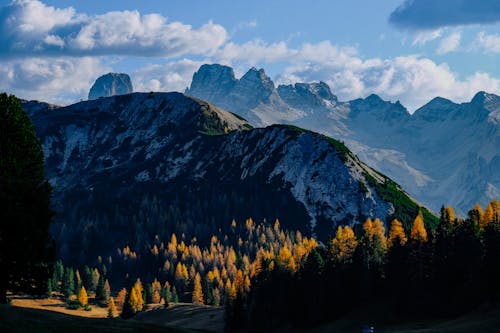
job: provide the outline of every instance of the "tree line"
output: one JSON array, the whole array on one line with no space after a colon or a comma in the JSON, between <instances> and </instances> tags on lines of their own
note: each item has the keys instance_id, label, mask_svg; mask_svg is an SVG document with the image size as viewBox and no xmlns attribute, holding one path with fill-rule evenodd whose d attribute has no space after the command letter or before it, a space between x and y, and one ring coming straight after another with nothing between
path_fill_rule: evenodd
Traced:
<instances>
[{"instance_id":1,"label":"tree line","mask_svg":"<svg viewBox=\"0 0 500 333\"><path fill-rule=\"evenodd\" d=\"M500 274L500 202L494 199L484 210L477 204L464 219L456 217L451 207L442 207L438 225L427 230L421 212L417 215L409 231L404 229L401 221L393 220L387 231L383 221L368 219L356 233L350 226L339 226L335 236L326 245L316 247L300 262L296 270L281 264L278 257L260 259L259 270L252 279L250 292L241 294L227 306L227 328L233 330L244 327L257 330L270 329L281 327L306 327L340 317L362 305L382 306L399 318L407 318L455 315L471 309L481 303L500 300L500 289L498 285Z\"/></svg>"}]
</instances>

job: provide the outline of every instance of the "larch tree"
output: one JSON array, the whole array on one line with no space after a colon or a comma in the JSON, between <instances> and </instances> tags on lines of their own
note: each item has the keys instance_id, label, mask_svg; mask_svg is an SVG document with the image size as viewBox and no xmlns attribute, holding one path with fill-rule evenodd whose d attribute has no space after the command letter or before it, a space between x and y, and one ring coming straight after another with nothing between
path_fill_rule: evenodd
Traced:
<instances>
[{"instance_id":1,"label":"larch tree","mask_svg":"<svg viewBox=\"0 0 500 333\"><path fill-rule=\"evenodd\" d=\"M109 298L108 307L108 313L107 317L110 318L112 318L116 317L117 311L114 299L115 298L111 297Z\"/></svg>"},{"instance_id":2,"label":"larch tree","mask_svg":"<svg viewBox=\"0 0 500 333\"><path fill-rule=\"evenodd\" d=\"M84 307L88 305L88 296L86 290L84 286L82 286L78 294L78 299L81 306Z\"/></svg>"},{"instance_id":3,"label":"larch tree","mask_svg":"<svg viewBox=\"0 0 500 333\"><path fill-rule=\"evenodd\" d=\"M351 262L358 243L354 232L350 226L338 226L336 234L334 238L331 242L329 248L330 257L331 256L335 263L342 264L346 264Z\"/></svg>"},{"instance_id":4,"label":"larch tree","mask_svg":"<svg viewBox=\"0 0 500 333\"><path fill-rule=\"evenodd\" d=\"M192 295L192 303L197 304L204 304L202 287L201 282L201 278L199 273L196 273L194 280L194 287Z\"/></svg>"},{"instance_id":5,"label":"larch tree","mask_svg":"<svg viewBox=\"0 0 500 333\"><path fill-rule=\"evenodd\" d=\"M402 224L399 220L395 219L392 222L389 232L389 237L387 241L388 242L388 246L391 247L394 245L404 246L408 240L404 229Z\"/></svg>"},{"instance_id":6,"label":"larch tree","mask_svg":"<svg viewBox=\"0 0 500 333\"><path fill-rule=\"evenodd\" d=\"M0 97L0 272L0 303L7 303L6 290L42 295L46 292L46 282L52 274L54 251L54 244L49 232L49 227L53 214L49 207L52 189L45 177L44 170L44 158L41 144L37 137L35 130L28 116L21 106L17 98L3 93Z\"/></svg>"},{"instance_id":7,"label":"larch tree","mask_svg":"<svg viewBox=\"0 0 500 333\"><path fill-rule=\"evenodd\" d=\"M425 228L423 217L423 216L420 210L419 212L413 223L410 234L410 237L411 241L416 242L421 242L419 243L427 242L428 238L427 232Z\"/></svg>"}]
</instances>

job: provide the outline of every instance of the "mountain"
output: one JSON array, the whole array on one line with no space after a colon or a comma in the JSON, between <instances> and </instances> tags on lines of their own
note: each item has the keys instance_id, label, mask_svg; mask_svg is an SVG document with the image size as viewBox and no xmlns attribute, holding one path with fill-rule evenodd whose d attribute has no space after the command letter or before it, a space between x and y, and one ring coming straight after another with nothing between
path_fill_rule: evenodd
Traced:
<instances>
[{"instance_id":1,"label":"mountain","mask_svg":"<svg viewBox=\"0 0 500 333\"><path fill-rule=\"evenodd\" d=\"M240 80L236 79L231 68L219 65L202 65L194 76L190 88L185 91L189 95L202 98L245 117L255 126L266 126L277 123L291 124L306 128L340 139L364 162L388 175L400 184L414 197L435 211L439 210L442 205L452 205L461 216L477 202L485 206L490 200L500 197L500 97L480 91L469 103L457 104L449 100L437 97L411 115L400 102L388 102L373 94L365 98L342 102L331 91L326 83L297 83L293 85L281 85L276 88L270 78L265 75L263 70L250 69ZM209 77L216 78L219 71L224 73L232 85L221 85L215 80L202 81ZM245 79L247 75L253 77L251 84Z\"/></svg>"},{"instance_id":2,"label":"mountain","mask_svg":"<svg viewBox=\"0 0 500 333\"><path fill-rule=\"evenodd\" d=\"M128 94L133 92L132 84L130 78L127 74L121 73L108 73L98 78L90 89L88 97L89 100L97 99L101 97L108 97L116 95Z\"/></svg>"},{"instance_id":3,"label":"mountain","mask_svg":"<svg viewBox=\"0 0 500 333\"><path fill-rule=\"evenodd\" d=\"M52 230L59 246L59 253L64 259L82 262L116 250L116 244L129 244L139 248L157 235L164 240L174 231L187 237L197 236L200 243L220 228L230 228L232 218L241 221L248 217L272 222L278 217L285 228L302 230L305 234L314 234L324 242L333 233L337 224L362 222L366 217L399 218L409 225L419 205L404 193L398 185L360 161L341 143L328 137L292 126L280 125L254 129L244 120L209 103L178 93L134 93L78 103L66 107L32 110L34 103L25 102L24 106L31 116L44 149L48 179L53 184L56 221ZM433 219L425 209L429 221Z\"/></svg>"}]
</instances>

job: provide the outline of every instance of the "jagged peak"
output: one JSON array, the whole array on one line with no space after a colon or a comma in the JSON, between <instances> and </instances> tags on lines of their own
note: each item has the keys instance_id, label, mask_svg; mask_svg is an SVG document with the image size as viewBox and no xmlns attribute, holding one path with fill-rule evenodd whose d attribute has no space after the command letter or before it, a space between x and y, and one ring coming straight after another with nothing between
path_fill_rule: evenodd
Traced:
<instances>
[{"instance_id":1,"label":"jagged peak","mask_svg":"<svg viewBox=\"0 0 500 333\"><path fill-rule=\"evenodd\" d=\"M482 91L477 92L471 101L471 104L479 104L483 105L492 102L497 102L500 100L500 96Z\"/></svg>"},{"instance_id":2,"label":"jagged peak","mask_svg":"<svg viewBox=\"0 0 500 333\"><path fill-rule=\"evenodd\" d=\"M198 70L195 74L196 75L205 74L218 73L223 75L227 75L233 78L235 78L234 71L232 67L224 65L218 64L203 64Z\"/></svg>"},{"instance_id":3,"label":"jagged peak","mask_svg":"<svg viewBox=\"0 0 500 333\"><path fill-rule=\"evenodd\" d=\"M243 75L239 81L240 83L251 82L259 82L265 88L270 90L274 90L275 86L274 87L274 83L271 79L265 72L263 68L259 69L252 67Z\"/></svg>"}]
</instances>

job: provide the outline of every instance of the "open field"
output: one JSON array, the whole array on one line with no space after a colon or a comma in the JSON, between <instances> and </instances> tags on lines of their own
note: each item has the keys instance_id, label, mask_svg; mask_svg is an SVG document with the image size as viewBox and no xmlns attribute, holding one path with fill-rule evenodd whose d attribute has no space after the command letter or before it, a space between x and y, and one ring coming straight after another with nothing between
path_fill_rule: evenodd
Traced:
<instances>
[{"instance_id":1,"label":"open field","mask_svg":"<svg viewBox=\"0 0 500 333\"><path fill-rule=\"evenodd\" d=\"M172 305L166 309L159 306L149 305L147 311L140 313L130 320L114 319L106 319L107 310L96 305L92 307L92 311L76 310L67 309L64 303L56 299L35 299L24 297L14 297L11 306L4 305L0 306L0 332L5 333L58 332L111 332L115 333L126 332L130 333L139 332L177 333L186 332L223 332L224 324L223 317L224 309L183 303ZM479 308L467 314L454 318L435 320L413 320L407 323L398 323L391 314L385 311L383 306L372 308L360 309L334 322L316 327L300 330L292 330L297 333L304 332L321 333L325 332L357 333L361 332L361 325L368 324L375 326L375 333L445 333L492 332L500 332L500 305L484 305Z\"/></svg>"},{"instance_id":2,"label":"open field","mask_svg":"<svg viewBox=\"0 0 500 333\"><path fill-rule=\"evenodd\" d=\"M224 329L224 322L223 318L224 310L222 307L213 307L200 305L196 305L188 303L181 303L173 305L166 309L160 309L148 311L140 313L133 318L134 321L142 322L169 327L180 327L189 329L204 330L212 332L222 333Z\"/></svg>"},{"instance_id":3,"label":"open field","mask_svg":"<svg viewBox=\"0 0 500 333\"><path fill-rule=\"evenodd\" d=\"M5 333L65 333L69 332L76 333L119 333L123 332L132 333L146 332L157 333L188 333L197 331L182 329L163 327L147 323L130 320L113 319L91 318L69 315L52 311L48 311L37 309L23 308L15 306L4 305L0 305L0 332Z\"/></svg>"},{"instance_id":4,"label":"open field","mask_svg":"<svg viewBox=\"0 0 500 333\"><path fill-rule=\"evenodd\" d=\"M90 304L92 309L91 311L86 311L82 309L76 309L76 310L67 308L66 303L59 299L53 298L46 298L38 299L27 297L19 296L11 297L11 305L18 307L51 311L76 316L91 318L107 318L107 308L94 304Z\"/></svg>"}]
</instances>

